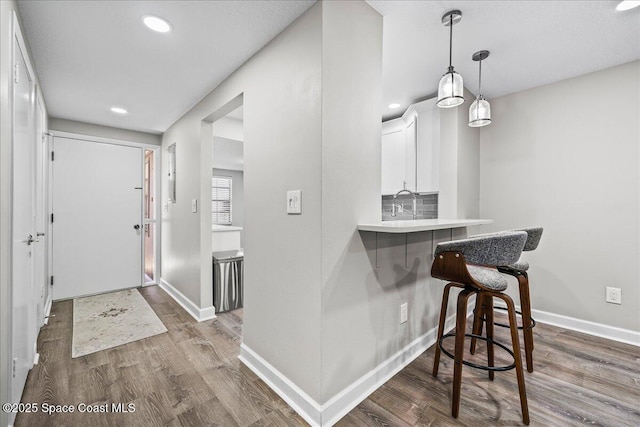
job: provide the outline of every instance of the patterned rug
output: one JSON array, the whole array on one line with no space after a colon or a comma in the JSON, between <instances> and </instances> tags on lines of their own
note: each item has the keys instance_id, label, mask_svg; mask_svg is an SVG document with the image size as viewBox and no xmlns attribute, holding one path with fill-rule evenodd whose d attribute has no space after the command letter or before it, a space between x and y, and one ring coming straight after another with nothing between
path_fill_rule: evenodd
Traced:
<instances>
[{"instance_id":1,"label":"patterned rug","mask_svg":"<svg viewBox=\"0 0 640 427\"><path fill-rule=\"evenodd\" d=\"M163 333L167 331L164 325L140 293L135 288L122 291L74 299L73 306L73 325L72 358L80 357L92 353Z\"/></svg>"}]
</instances>

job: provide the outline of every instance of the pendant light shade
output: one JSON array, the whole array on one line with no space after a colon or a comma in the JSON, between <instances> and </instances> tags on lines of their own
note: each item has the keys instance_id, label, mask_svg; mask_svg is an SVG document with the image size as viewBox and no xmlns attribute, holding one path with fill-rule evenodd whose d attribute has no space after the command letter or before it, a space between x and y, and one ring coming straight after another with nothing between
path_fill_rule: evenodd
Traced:
<instances>
[{"instance_id":1,"label":"pendant light shade","mask_svg":"<svg viewBox=\"0 0 640 427\"><path fill-rule=\"evenodd\" d=\"M478 95L470 107L469 112L469 127L482 127L491 124L491 112L489 103L481 93L481 68L482 60L486 59L489 55L489 51L484 50L473 53L472 60L479 62L479 82Z\"/></svg>"},{"instance_id":2,"label":"pendant light shade","mask_svg":"<svg viewBox=\"0 0 640 427\"><path fill-rule=\"evenodd\" d=\"M448 70L442 77L438 86L438 97L437 106L441 108L449 108L458 106L464 102L463 89L463 77L455 71L452 65L452 27L461 20L461 12L458 10L453 10L446 13L442 18L442 24L450 27L450 58Z\"/></svg>"},{"instance_id":3,"label":"pendant light shade","mask_svg":"<svg viewBox=\"0 0 640 427\"><path fill-rule=\"evenodd\" d=\"M463 89L463 79L461 75L454 71L453 67L449 67L449 71L444 75L442 77L439 83L438 90L438 99L437 106L443 108L449 108L458 106L464 102Z\"/></svg>"},{"instance_id":4,"label":"pendant light shade","mask_svg":"<svg viewBox=\"0 0 640 427\"><path fill-rule=\"evenodd\" d=\"M490 105L488 101L480 94L474 101L470 107L469 112L469 127L480 127L488 125L492 122L491 117Z\"/></svg>"}]
</instances>

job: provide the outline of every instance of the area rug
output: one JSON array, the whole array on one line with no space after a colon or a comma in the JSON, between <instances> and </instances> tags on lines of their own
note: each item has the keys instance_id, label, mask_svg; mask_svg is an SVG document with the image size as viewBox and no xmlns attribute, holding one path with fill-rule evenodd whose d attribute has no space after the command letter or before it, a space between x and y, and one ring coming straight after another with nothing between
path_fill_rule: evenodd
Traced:
<instances>
[{"instance_id":1,"label":"area rug","mask_svg":"<svg viewBox=\"0 0 640 427\"><path fill-rule=\"evenodd\" d=\"M121 345L166 332L167 329L140 293L135 289L121 291L74 299L73 306L73 325L72 358L80 357L92 353Z\"/></svg>"}]
</instances>

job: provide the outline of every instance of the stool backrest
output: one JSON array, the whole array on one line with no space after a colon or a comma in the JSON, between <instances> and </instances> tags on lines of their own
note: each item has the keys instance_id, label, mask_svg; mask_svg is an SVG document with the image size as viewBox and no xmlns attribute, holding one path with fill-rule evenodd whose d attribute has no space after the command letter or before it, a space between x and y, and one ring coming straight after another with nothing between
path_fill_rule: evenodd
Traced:
<instances>
[{"instance_id":1,"label":"stool backrest","mask_svg":"<svg viewBox=\"0 0 640 427\"><path fill-rule=\"evenodd\" d=\"M536 249L541 239L543 231L543 227L532 227L528 228L524 228L515 230L513 231L525 231L527 234L527 239L524 246L523 251L532 251Z\"/></svg>"},{"instance_id":2,"label":"stool backrest","mask_svg":"<svg viewBox=\"0 0 640 427\"><path fill-rule=\"evenodd\" d=\"M459 240L439 243L436 247L435 256L445 252L458 252L463 255L466 263L485 266L498 266L509 265L518 261L527 239L528 233L524 231L515 231L511 232L503 232L489 235L477 236Z\"/></svg>"}]
</instances>

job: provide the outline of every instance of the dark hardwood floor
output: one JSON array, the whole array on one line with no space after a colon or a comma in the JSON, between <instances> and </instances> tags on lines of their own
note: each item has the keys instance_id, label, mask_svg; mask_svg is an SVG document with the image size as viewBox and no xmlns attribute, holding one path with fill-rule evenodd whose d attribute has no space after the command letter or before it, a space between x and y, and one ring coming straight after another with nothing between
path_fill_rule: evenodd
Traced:
<instances>
[{"instance_id":1,"label":"dark hardwood floor","mask_svg":"<svg viewBox=\"0 0 640 427\"><path fill-rule=\"evenodd\" d=\"M304 421L263 382L238 360L242 329L242 310L219 314L217 320L198 323L158 286L139 289L167 328L169 332L71 360L72 318L72 300L53 303L49 324L42 329L39 339L40 362L29 374L22 401L62 405L128 403L135 403L135 413L67 413L47 415L41 412L17 414L15 426L208 426L278 426L307 425Z\"/></svg>"},{"instance_id":2,"label":"dark hardwood floor","mask_svg":"<svg viewBox=\"0 0 640 427\"><path fill-rule=\"evenodd\" d=\"M262 381L237 360L242 332L242 310L219 314L217 320L197 323L160 288L152 286L140 290L168 329L166 333L71 360L72 301L54 303L49 324L42 329L39 339L40 363L30 372L22 401L62 405L128 403L136 404L134 413L66 413L47 415L41 412L17 414L16 426L274 426L302 426L307 424ZM534 372L525 376L532 425L541 426L640 426L640 348L539 324L535 329ZM431 374L434 350L433 346L338 422L337 426L503 426L522 425L514 370L496 373L495 381L489 382L486 372L464 368L460 415L457 420L450 418L452 360L442 356L439 375L435 379ZM497 339L508 343L507 330L496 328ZM482 360L486 357L485 347L480 342L475 359Z\"/></svg>"}]
</instances>

